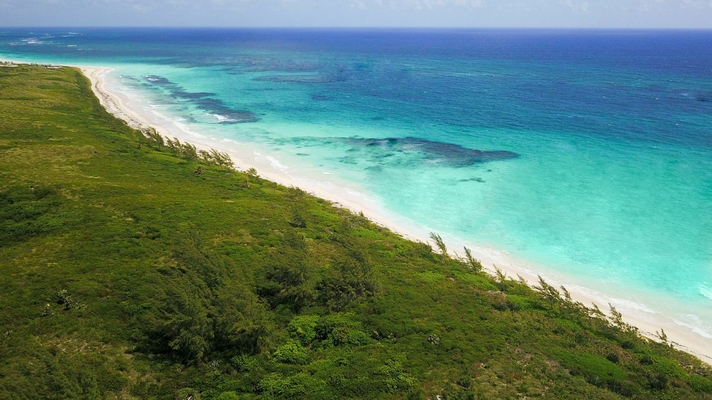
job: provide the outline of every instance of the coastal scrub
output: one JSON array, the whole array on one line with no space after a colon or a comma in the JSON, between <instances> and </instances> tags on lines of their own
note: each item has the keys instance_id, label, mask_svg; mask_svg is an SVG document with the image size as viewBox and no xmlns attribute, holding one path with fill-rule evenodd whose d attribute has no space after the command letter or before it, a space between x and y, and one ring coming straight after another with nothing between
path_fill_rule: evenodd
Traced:
<instances>
[{"instance_id":1,"label":"coastal scrub","mask_svg":"<svg viewBox=\"0 0 712 400\"><path fill-rule=\"evenodd\" d=\"M84 77L77 69L24 66L0 69L0 340L0 398L112 398L199 399L260 398L429 398L712 399L712 371L697 359L666 344L647 340L621 321L572 301L565 288L555 288L542 280L536 289L502 274L497 279L487 276L468 250L464 260L452 259L443 244L436 253L426 244L409 241L361 217L301 191L264 180L254 171L238 172L220 152L200 152L193 146L132 129L103 110Z\"/></svg>"}]
</instances>

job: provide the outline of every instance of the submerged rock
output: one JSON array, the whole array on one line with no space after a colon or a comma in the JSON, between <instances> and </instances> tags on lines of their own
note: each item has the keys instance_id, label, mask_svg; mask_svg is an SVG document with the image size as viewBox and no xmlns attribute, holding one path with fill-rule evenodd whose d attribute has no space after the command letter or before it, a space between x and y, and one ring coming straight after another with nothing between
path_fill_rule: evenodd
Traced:
<instances>
[{"instance_id":1,"label":"submerged rock","mask_svg":"<svg viewBox=\"0 0 712 400\"><path fill-rule=\"evenodd\" d=\"M144 78L153 85L162 87L170 92L174 98L190 101L200 109L211 115L215 116L219 124L233 124L251 122L257 122L259 119L256 114L249 111L239 110L233 109L225 104L222 100L214 98L215 94L206 92L187 92L179 85L163 77L153 75L149 75Z\"/></svg>"},{"instance_id":2,"label":"submerged rock","mask_svg":"<svg viewBox=\"0 0 712 400\"><path fill-rule=\"evenodd\" d=\"M375 147L388 152L396 151L401 152L423 153L426 159L436 162L442 162L456 166L469 166L474 164L500 160L510 159L520 157L517 153L506 151L487 151L475 149L470 149L456 144L432 141L413 137L406 137L404 138L368 139L355 138L347 139L348 142L355 145L371 148Z\"/></svg>"}]
</instances>

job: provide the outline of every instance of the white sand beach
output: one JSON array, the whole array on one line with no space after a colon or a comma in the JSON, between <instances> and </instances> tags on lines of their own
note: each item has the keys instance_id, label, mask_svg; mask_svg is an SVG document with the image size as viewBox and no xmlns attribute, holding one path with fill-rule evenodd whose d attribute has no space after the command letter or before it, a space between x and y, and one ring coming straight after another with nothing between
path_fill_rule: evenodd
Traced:
<instances>
[{"instance_id":1,"label":"white sand beach","mask_svg":"<svg viewBox=\"0 0 712 400\"><path fill-rule=\"evenodd\" d=\"M112 114L125 121L129 126L139 129L153 128L163 135L193 144L199 149L214 148L229 154L239 170L255 168L261 177L286 186L294 186L356 212L360 212L373 221L409 239L424 242L429 240L427 228L389 213L378 201L359 189L339 182L337 177L331 177L327 180L316 177L306 177L280 168L279 162L251 148L187 132L177 124L172 124L167 119L165 123L157 123L155 119L127 106L130 101L125 94L107 89L107 76L115 69L99 67L81 67L82 72L91 80L93 90L103 106ZM518 260L503 251L445 238L449 249L461 249L465 244L473 250L473 254L492 273L497 267L511 277L521 276L532 286L537 285L539 273L548 283L557 286L565 285L574 299L588 306L595 302L605 313L611 302L622 313L626 322L639 328L645 336L657 340L656 331L664 330L669 340L676 348L696 355L703 361L712 365L712 339L679 324L672 318L641 309L640 305L627 302L609 294L599 293L575 283L575 279L550 272L544 273L545 269L522 260Z\"/></svg>"}]
</instances>

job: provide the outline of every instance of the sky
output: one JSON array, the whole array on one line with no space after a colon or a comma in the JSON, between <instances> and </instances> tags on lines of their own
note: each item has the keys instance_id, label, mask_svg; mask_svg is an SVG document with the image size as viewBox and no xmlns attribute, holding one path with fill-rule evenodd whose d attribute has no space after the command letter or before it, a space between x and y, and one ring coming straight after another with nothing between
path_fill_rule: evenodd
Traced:
<instances>
[{"instance_id":1,"label":"sky","mask_svg":"<svg viewBox=\"0 0 712 400\"><path fill-rule=\"evenodd\" d=\"M512 27L516 28L537 27L564 28L671 28L712 29L712 0L420 0L0 0L0 27L23 26L186 26L247 27Z\"/></svg>"}]
</instances>

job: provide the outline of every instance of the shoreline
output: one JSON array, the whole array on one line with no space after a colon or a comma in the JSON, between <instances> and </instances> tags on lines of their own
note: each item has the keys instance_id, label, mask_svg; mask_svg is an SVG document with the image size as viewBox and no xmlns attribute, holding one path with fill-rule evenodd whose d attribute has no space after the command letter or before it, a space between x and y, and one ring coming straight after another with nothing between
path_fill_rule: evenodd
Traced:
<instances>
[{"instance_id":1,"label":"shoreline","mask_svg":"<svg viewBox=\"0 0 712 400\"><path fill-rule=\"evenodd\" d=\"M136 129L152 128L164 136L190 143L203 151L213 148L227 153L232 159L237 170L257 169L261 177L285 186L293 186L356 213L361 213L373 222L409 240L427 243L431 242L427 228L416 223L393 215L379 205L377 200L347 185L339 186L333 182L292 176L279 166L279 162L252 149L252 160L248 159L241 144L213 141L201 135L179 128L178 123L163 115L166 124L156 123L125 104L131 100L122 93L113 92L106 88L106 75L118 69L109 67L69 66L79 69L90 80L93 93L108 112ZM510 278L523 277L531 287L537 286L539 274L555 287L564 286L569 290L574 301L578 301L589 307L594 303L609 316L609 308L605 301L613 303L623 315L625 322L639 329L641 335L655 341L660 341L655 333L664 328L669 341L676 349L692 354L708 365L712 365L712 341L693 331L693 327L684 327L668 316L646 311L649 320L631 316L631 308L621 307L627 300L615 298L575 283L571 280L552 271L553 278L543 272L548 270L517 259L502 251L491 248L483 248L461 240L446 240L449 249L468 247L472 249L474 257L481 260L485 270L492 275L497 267ZM26 64L0 58L0 62L11 62L17 64ZM57 67L57 64L38 64L47 67ZM171 128L170 121L177 125ZM451 256L457 255L450 249Z\"/></svg>"}]
</instances>

